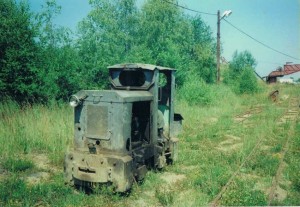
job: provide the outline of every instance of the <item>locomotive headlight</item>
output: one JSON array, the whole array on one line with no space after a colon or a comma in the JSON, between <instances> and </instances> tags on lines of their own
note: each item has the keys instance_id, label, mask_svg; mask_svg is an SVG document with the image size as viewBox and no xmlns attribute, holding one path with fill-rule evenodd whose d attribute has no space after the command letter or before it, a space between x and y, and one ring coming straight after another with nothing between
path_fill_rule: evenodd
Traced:
<instances>
[{"instance_id":1,"label":"locomotive headlight","mask_svg":"<svg viewBox=\"0 0 300 207\"><path fill-rule=\"evenodd\" d=\"M76 107L81 104L82 101L86 98L87 98L88 95L84 93L78 93L74 95L72 95L70 96L69 101L70 106L75 107Z\"/></svg>"},{"instance_id":2,"label":"locomotive headlight","mask_svg":"<svg viewBox=\"0 0 300 207\"><path fill-rule=\"evenodd\" d=\"M76 95L72 95L69 99L69 102L70 106L75 108L76 107L80 104L80 100Z\"/></svg>"}]
</instances>

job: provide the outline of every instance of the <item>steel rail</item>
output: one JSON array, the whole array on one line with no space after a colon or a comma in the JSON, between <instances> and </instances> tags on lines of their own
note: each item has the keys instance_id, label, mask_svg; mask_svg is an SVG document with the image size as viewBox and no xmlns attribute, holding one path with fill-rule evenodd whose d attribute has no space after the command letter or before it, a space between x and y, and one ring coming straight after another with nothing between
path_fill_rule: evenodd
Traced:
<instances>
[{"instance_id":1,"label":"steel rail","mask_svg":"<svg viewBox=\"0 0 300 207\"><path fill-rule=\"evenodd\" d=\"M216 197L210 202L209 206L214 207L218 206L219 203L218 203L222 196L226 191L232 182L240 172L240 170L254 153L255 153L257 148L259 148L260 145L264 138L262 136L257 142L255 146L245 159L243 161L240 165L228 180L228 181L222 188ZM283 157L279 166L275 177L272 186L274 189L273 188L273 192L271 188L271 192L269 196L268 204L269 206L274 197L275 188L277 185L279 176L280 176L284 167L284 161L283 163L284 156ZM257 114L261 112L262 112L262 107L255 107L255 108L235 117L240 118L243 116L250 114L249 112L251 112L255 111L257 112L252 114ZM288 138L284 148L283 151L284 155L287 152L289 144L289 138ZM298 107L299 103L292 103L293 107ZM287 111L281 118L282 118L286 115L290 108L290 105ZM250 117L249 115L249 117L248 117L239 122L243 122L245 120ZM292 102L293 101L297 99L292 98ZM273 187L274 184L275 187Z\"/></svg>"},{"instance_id":2,"label":"steel rail","mask_svg":"<svg viewBox=\"0 0 300 207\"><path fill-rule=\"evenodd\" d=\"M245 164L248 160L254 153L256 150L260 145L263 139L264 138L260 138L255 146L252 150L244 160L238 168L232 175L229 179L228 181L223 187L219 193L213 200L210 204L209 206L214 206L212 207L218 206L218 202L222 197L222 196L226 191L228 187L229 187L233 180L240 172L240 170Z\"/></svg>"},{"instance_id":3,"label":"steel rail","mask_svg":"<svg viewBox=\"0 0 300 207\"><path fill-rule=\"evenodd\" d=\"M284 169L284 160L285 156L289 149L289 145L291 137L289 135L286 140L286 142L282 151L281 152L281 156L280 163L276 172L276 174L273 178L272 181L272 185L269 193L268 200L268 206L270 206L275 196L275 191L277 187L281 176ZM292 115L295 119L297 117L299 113L299 106L298 102L296 98L292 98L291 101L289 108L283 116L282 118L286 117L287 118L291 118L291 115L290 110L293 109L298 112L298 113L292 113ZM291 120L288 120L292 122L296 120L290 119ZM283 122L277 122L280 124ZM293 130L293 128L289 129L292 130ZM280 119L279 121L281 121Z\"/></svg>"},{"instance_id":4,"label":"steel rail","mask_svg":"<svg viewBox=\"0 0 300 207\"><path fill-rule=\"evenodd\" d=\"M235 116L234 119L243 119L239 121L236 121L236 123L239 123L243 122L249 118L253 115L255 115L261 113L263 108L262 106L257 106L253 108L249 110L248 110L245 112Z\"/></svg>"},{"instance_id":5,"label":"steel rail","mask_svg":"<svg viewBox=\"0 0 300 207\"><path fill-rule=\"evenodd\" d=\"M232 182L235 178L240 172L241 169L250 158L256 151L257 147L258 149L260 145L263 140L263 137L261 137L257 142L255 146L248 155L239 166L231 176L228 180L227 182L222 188L216 197L210 202L209 206L213 207L218 206L218 203L222 196L226 191ZM262 112L262 107L256 107L252 109L241 115L235 116L236 117L240 118L245 115L249 115L251 111L252 112L257 112L252 114L257 114ZM246 119L250 117L250 116L239 122L238 123L242 122Z\"/></svg>"}]
</instances>

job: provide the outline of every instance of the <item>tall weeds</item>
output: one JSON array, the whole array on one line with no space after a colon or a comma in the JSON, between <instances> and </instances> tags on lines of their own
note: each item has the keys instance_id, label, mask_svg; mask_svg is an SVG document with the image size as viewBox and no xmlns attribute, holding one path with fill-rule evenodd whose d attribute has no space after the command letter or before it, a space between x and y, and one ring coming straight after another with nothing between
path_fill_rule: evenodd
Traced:
<instances>
[{"instance_id":1,"label":"tall weeds","mask_svg":"<svg viewBox=\"0 0 300 207\"><path fill-rule=\"evenodd\" d=\"M5 170L8 176L3 181L0 173L0 206L32 206L36 205L49 206L117 206L149 205L154 206L164 205L168 206L206 206L227 182L229 178L253 149L259 139L263 141L251 158L240 170L239 176L229 187L227 192L222 199L221 205L266 205L266 194L262 186L270 187L278 166L279 154L282 150L287 136L288 125L281 130L276 123L288 108L288 101L287 96L300 98L300 91L298 86L265 86L265 90L255 94L236 95L225 85L206 85L202 88L199 86L191 84L180 90L177 95L179 99L176 103L176 112L180 112L183 116L183 131L179 138L179 157L178 161L164 170L172 174L184 174L185 179L178 181L169 188L160 177L164 172L149 172L142 185L135 185L128 197L114 197L114 195L92 195L88 196L80 192L74 193L73 189L64 185L62 171L51 174L49 180L43 181L36 185L29 185L23 178L27 175L38 170L34 160L29 159L38 153L46 154L54 164L62 167L63 155L68 145L72 145L73 135L73 115L72 108L64 104L34 105L20 106L13 101L0 103L0 172ZM300 125L299 119L285 159L287 166L284 171L284 178L289 181L285 188L289 193L287 198L279 205L299 205L299 142ZM197 95L198 91L188 91L192 89L209 89L205 91L210 102L203 103L195 98L192 104L181 94L190 92ZM249 110L254 107L262 107L262 111L248 118L245 123L237 123L233 120L235 116ZM268 93L275 89L279 89L279 98L276 104L268 100ZM223 147L241 143L236 147L226 151ZM233 137L237 138L226 145L219 145L231 139ZM24 154L32 154L33 156L25 156Z\"/></svg>"},{"instance_id":2,"label":"tall weeds","mask_svg":"<svg viewBox=\"0 0 300 207\"><path fill-rule=\"evenodd\" d=\"M2 157L17 157L25 153L25 154L35 152L45 152L49 154L53 162L61 162L65 148L72 141L73 133L73 116L71 107L65 105L53 104L49 106L41 105L29 105L21 107L13 101L9 101L0 104L0 113L1 117L0 122L1 129L0 138L0 153Z\"/></svg>"}]
</instances>

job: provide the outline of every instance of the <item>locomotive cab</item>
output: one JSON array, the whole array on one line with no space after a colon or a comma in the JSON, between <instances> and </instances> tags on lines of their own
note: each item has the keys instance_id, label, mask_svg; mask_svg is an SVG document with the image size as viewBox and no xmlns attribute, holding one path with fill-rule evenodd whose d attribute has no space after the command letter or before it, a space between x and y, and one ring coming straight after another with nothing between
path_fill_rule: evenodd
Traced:
<instances>
[{"instance_id":1,"label":"locomotive cab","mask_svg":"<svg viewBox=\"0 0 300 207\"><path fill-rule=\"evenodd\" d=\"M122 64L109 67L111 90L83 90L70 97L70 105L74 107L74 148L66 153L64 166L65 178L65 182L75 186L91 187L100 184L112 184L116 192L124 192L130 189L133 183L134 179L139 180L143 179L148 169L163 168L167 162L171 162L176 161L177 155L177 145L178 139L176 138L178 125L174 120L174 96L175 82L174 69L144 64Z\"/></svg>"}]
</instances>

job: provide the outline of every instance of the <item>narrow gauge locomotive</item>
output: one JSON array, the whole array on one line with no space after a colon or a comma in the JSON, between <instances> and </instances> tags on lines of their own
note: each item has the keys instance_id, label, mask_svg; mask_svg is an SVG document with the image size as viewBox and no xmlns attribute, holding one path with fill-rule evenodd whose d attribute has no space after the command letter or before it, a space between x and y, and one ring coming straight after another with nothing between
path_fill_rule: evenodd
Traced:
<instances>
[{"instance_id":1,"label":"narrow gauge locomotive","mask_svg":"<svg viewBox=\"0 0 300 207\"><path fill-rule=\"evenodd\" d=\"M74 147L66 153L64 165L65 182L78 187L92 187L102 184L111 184L116 192L124 192L130 189L135 180L142 180L149 169L162 169L167 163L171 163L177 159L177 146L178 140L176 137L181 128L181 122L182 118L180 114L174 114L175 70L170 68L163 67L147 64L119 64L108 67L110 78L111 90L83 90L70 97L70 105L74 107Z\"/></svg>"}]
</instances>

